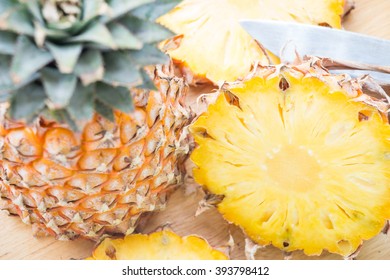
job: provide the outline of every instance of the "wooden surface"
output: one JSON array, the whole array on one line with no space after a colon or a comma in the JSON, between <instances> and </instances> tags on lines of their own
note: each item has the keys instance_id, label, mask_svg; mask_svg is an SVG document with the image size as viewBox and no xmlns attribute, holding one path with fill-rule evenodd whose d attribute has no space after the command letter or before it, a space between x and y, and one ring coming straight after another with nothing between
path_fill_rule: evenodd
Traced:
<instances>
[{"instance_id":1,"label":"wooden surface","mask_svg":"<svg viewBox=\"0 0 390 280\"><path fill-rule=\"evenodd\" d=\"M230 233L233 237L236 245L230 254L233 259L244 259L244 237L240 229L226 223L214 209L195 217L198 203L202 196L195 184L188 184L187 186L179 189L171 196L166 210L151 216L147 224L140 229L144 232L150 232L162 225L169 224L172 229L181 235L196 234L203 236L215 247L221 247L227 244ZM41 238L37 239L32 236L31 227L22 223L19 218L8 216L4 213L0 213L0 259L68 259L72 258L79 259L89 256L94 246L93 242L82 240L69 242L57 241L52 238ZM344 25L346 29L380 37L390 39L390 0L355 0L356 7L347 18ZM357 259L390 259L390 237L381 234L365 243ZM281 251L269 246L260 250L256 255L256 259L283 259L284 255ZM318 257L306 257L300 252L294 252L291 257L295 259L341 259L338 256L326 253Z\"/></svg>"}]
</instances>

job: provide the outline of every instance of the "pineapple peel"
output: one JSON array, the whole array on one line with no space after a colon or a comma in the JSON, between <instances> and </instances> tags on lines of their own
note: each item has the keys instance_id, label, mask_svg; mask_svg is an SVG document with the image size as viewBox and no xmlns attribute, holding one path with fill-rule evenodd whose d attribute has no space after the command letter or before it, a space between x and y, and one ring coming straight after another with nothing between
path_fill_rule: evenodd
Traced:
<instances>
[{"instance_id":1,"label":"pineapple peel","mask_svg":"<svg viewBox=\"0 0 390 280\"><path fill-rule=\"evenodd\" d=\"M324 250L346 256L355 252L363 241L371 238L380 232L390 215L390 128L386 116L377 108L389 108L385 101L364 94L358 81L332 75L319 66L318 61L298 66L260 67L247 79L241 82L225 84L215 102L191 125L191 131L198 145L190 157L196 165L194 179L211 193L225 198L216 206L227 220L241 227L251 239L260 245L271 244L287 252L302 250L308 255L319 255Z\"/></svg>"},{"instance_id":2,"label":"pineapple peel","mask_svg":"<svg viewBox=\"0 0 390 280\"><path fill-rule=\"evenodd\" d=\"M114 239L106 238L95 250L92 255L88 260L168 260L225 260L229 258L218 250L214 250L205 240L197 236L190 236L182 237L169 230L165 229L164 230L152 233L151 235L139 234L128 235L122 239Z\"/></svg>"}]
</instances>

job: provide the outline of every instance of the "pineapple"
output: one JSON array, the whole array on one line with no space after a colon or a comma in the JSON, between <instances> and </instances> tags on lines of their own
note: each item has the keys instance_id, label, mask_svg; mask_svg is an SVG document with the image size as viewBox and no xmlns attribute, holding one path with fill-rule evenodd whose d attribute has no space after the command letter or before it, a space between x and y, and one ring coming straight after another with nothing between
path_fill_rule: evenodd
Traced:
<instances>
[{"instance_id":1,"label":"pineapple","mask_svg":"<svg viewBox=\"0 0 390 280\"><path fill-rule=\"evenodd\" d=\"M183 104L187 87L182 80L173 76L168 66L143 67L167 61L167 57L156 48L155 43L172 34L153 21L178 1L147 0L127 1L104 0L94 1L58 0L27 1L8 0L0 2L0 92L4 102L0 108L0 208L20 216L23 222L31 224L36 235L49 234L63 241L80 237L98 239L105 234L132 232L140 219L145 213L163 208L168 191L180 182L184 160L188 151L185 130L191 119L191 113Z\"/></svg>"},{"instance_id":2,"label":"pineapple","mask_svg":"<svg viewBox=\"0 0 390 280\"><path fill-rule=\"evenodd\" d=\"M390 128L387 117L388 103L378 97L365 95L358 80L349 80L343 76L334 76L323 70L319 61L310 61L299 66L258 67L253 74L243 81L223 85L215 102L194 123L190 129L198 145L190 157L196 166L194 170L194 179L210 193L222 197L216 207L227 220L241 227L251 240L260 245L271 244L287 252L302 250L308 255L319 255L324 250L348 257L357 250L364 240L370 239L381 231L390 215Z\"/></svg>"},{"instance_id":3,"label":"pineapple","mask_svg":"<svg viewBox=\"0 0 390 280\"><path fill-rule=\"evenodd\" d=\"M292 21L330 26L336 28L341 28L341 18L343 14L345 0L324 0L320 1L304 0L295 1L287 0L212 0L185 0L169 13L160 17L157 21L171 30L178 34L176 38L166 41L164 48L168 50L168 54L181 66L187 76L188 80L192 82L192 74L188 74L188 67L198 80L204 78L216 84L220 84L226 81L231 82L244 77L249 73L253 65L258 62L264 65L278 61L273 54L267 52L240 27L239 20L245 19L262 19Z\"/></svg>"},{"instance_id":4,"label":"pineapple","mask_svg":"<svg viewBox=\"0 0 390 280\"><path fill-rule=\"evenodd\" d=\"M124 239L114 239L106 238L94 251L88 260L226 260L229 258L223 253L214 249L203 239L197 236L188 236L182 237L167 229L147 235L143 234L134 234L124 237Z\"/></svg>"}]
</instances>

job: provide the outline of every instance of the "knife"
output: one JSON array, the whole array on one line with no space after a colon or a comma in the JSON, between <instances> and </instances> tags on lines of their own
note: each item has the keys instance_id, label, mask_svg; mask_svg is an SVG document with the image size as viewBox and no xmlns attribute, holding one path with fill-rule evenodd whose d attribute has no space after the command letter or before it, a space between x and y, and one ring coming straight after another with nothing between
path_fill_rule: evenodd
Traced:
<instances>
[{"instance_id":1,"label":"knife","mask_svg":"<svg viewBox=\"0 0 390 280\"><path fill-rule=\"evenodd\" d=\"M359 70L348 70L344 71L354 77L364 74L369 74L383 84L390 84L390 41L353 32L326 27L290 22L266 20L243 20L239 23L251 36L259 42L267 49L276 54L280 54L283 60L291 61L295 59L297 53L302 56L307 55L329 58L346 69L354 68Z\"/></svg>"}]
</instances>

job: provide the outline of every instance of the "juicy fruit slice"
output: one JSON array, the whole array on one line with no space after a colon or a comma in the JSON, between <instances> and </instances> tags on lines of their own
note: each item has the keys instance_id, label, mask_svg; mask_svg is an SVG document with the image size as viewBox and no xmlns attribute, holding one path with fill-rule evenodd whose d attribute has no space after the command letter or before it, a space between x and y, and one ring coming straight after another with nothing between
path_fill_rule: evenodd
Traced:
<instances>
[{"instance_id":1,"label":"juicy fruit slice","mask_svg":"<svg viewBox=\"0 0 390 280\"><path fill-rule=\"evenodd\" d=\"M390 216L390 127L386 118L375 108L361 101L365 96L358 87L348 92L338 86L332 85L312 75L315 70L304 71L296 67L299 71L286 69L272 74L259 74L243 82L229 85L221 93L214 104L192 125L191 130L198 145L191 157L197 166L194 170L194 178L211 193L224 196L223 200L217 207L226 219L241 227L251 239L262 245L271 244L286 251L302 250L309 255L320 254L323 249L346 256L357 250L361 242L378 234ZM329 75L323 79L332 80Z\"/></svg>"},{"instance_id":2,"label":"juicy fruit slice","mask_svg":"<svg viewBox=\"0 0 390 280\"><path fill-rule=\"evenodd\" d=\"M11 121L4 116L0 124L0 138L1 142L0 163L0 208L20 216L23 222L32 224L36 234L50 234L61 240L72 239L80 236L92 239L99 239L103 234L118 233L131 233L144 213L161 209L165 204L167 193L180 182L188 146L183 129L190 122L191 114L182 104L186 89L183 79L169 76L159 66L155 72L155 81L160 91L134 90L135 111L129 115L115 110L115 121L111 122L97 114L84 128L82 133L77 133L62 124L42 120L34 125Z\"/></svg>"},{"instance_id":3,"label":"juicy fruit slice","mask_svg":"<svg viewBox=\"0 0 390 280\"><path fill-rule=\"evenodd\" d=\"M221 252L210 247L210 245L202 238L195 236L191 236L181 237L169 230L165 230L153 233L149 235L139 234L128 235L123 239L105 239L95 250L89 260L224 260L228 259L226 255Z\"/></svg>"},{"instance_id":4,"label":"juicy fruit slice","mask_svg":"<svg viewBox=\"0 0 390 280\"><path fill-rule=\"evenodd\" d=\"M344 0L323 0L319 1L303 0L296 1L284 0L275 1L271 0L189 0L185 0L172 11L158 19L159 23L167 27L180 36L178 47L170 49L168 53L175 60L191 69L195 75L205 77L216 84L226 81L232 81L246 76L256 61L268 66L269 61L267 56L257 42L239 26L239 19L264 19L290 21L295 21L304 23L329 25L336 28L341 28L341 17L343 13Z\"/></svg>"}]
</instances>

